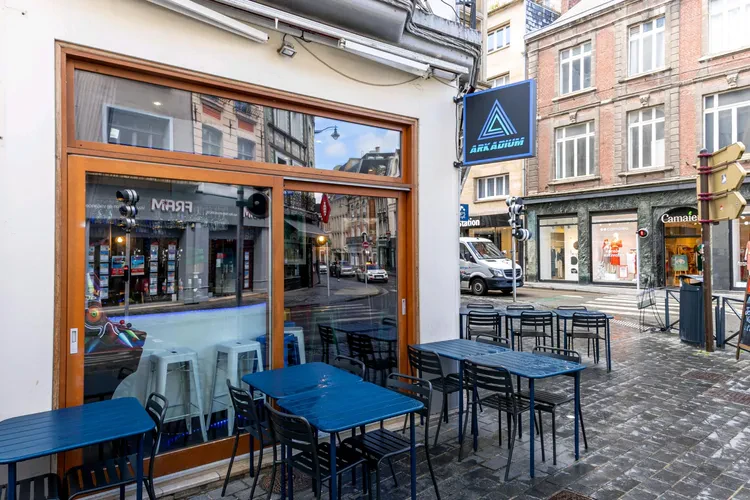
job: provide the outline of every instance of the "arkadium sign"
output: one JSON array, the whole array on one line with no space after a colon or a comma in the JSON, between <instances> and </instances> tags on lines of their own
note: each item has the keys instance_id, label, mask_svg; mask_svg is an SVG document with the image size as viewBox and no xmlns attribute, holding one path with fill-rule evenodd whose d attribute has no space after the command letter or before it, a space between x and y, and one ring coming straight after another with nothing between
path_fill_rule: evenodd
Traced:
<instances>
[{"instance_id":1,"label":"arkadium sign","mask_svg":"<svg viewBox=\"0 0 750 500\"><path fill-rule=\"evenodd\" d=\"M463 103L464 107L464 134L463 138L464 152L463 165L469 165L489 163L534 156L536 115L536 86L534 80L527 80L487 90L465 95Z\"/></svg>"}]
</instances>

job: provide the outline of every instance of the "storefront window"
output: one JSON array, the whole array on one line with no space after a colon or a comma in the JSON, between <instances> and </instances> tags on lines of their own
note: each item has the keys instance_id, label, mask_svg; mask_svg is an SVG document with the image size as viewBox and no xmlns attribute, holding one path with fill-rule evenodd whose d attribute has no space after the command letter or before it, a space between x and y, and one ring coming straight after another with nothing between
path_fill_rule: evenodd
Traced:
<instances>
[{"instance_id":1,"label":"storefront window","mask_svg":"<svg viewBox=\"0 0 750 500\"><path fill-rule=\"evenodd\" d=\"M285 341L285 362L289 364L317 361L332 362L337 354L356 357L361 355L351 349L355 342L363 341L372 346L378 364L384 371L368 370L369 380L380 383L384 373L397 369L398 321L397 264L397 199L294 191L286 191L284 195ZM330 208L328 221L324 222L320 214L320 204L328 204Z\"/></svg>"},{"instance_id":2,"label":"storefront window","mask_svg":"<svg viewBox=\"0 0 750 500\"><path fill-rule=\"evenodd\" d=\"M637 241L637 213L628 213L626 214L613 214L596 216L592 216L592 260L593 280L599 282L636 283Z\"/></svg>"},{"instance_id":3,"label":"storefront window","mask_svg":"<svg viewBox=\"0 0 750 500\"><path fill-rule=\"evenodd\" d=\"M77 140L153 149L166 150L238 159L389 177L401 177L401 135L399 131L316 116L100 74L75 70L75 128Z\"/></svg>"},{"instance_id":4,"label":"storefront window","mask_svg":"<svg viewBox=\"0 0 750 500\"><path fill-rule=\"evenodd\" d=\"M579 251L578 238L578 219L573 217L548 219L544 218L539 220L539 246L540 280L555 280L578 281L578 255Z\"/></svg>"},{"instance_id":5,"label":"storefront window","mask_svg":"<svg viewBox=\"0 0 750 500\"><path fill-rule=\"evenodd\" d=\"M696 208L679 208L662 215L661 221L664 225L665 251L665 280L667 286L679 286L679 276L701 274L703 269L701 230Z\"/></svg>"},{"instance_id":6,"label":"storefront window","mask_svg":"<svg viewBox=\"0 0 750 500\"><path fill-rule=\"evenodd\" d=\"M143 402L152 390L164 394L170 402L159 452L165 452L229 436L231 411L225 380L240 386L240 374L263 370L268 366L270 321L269 297L270 241L270 192L265 188L89 174L86 185L86 263L84 371L83 387L84 403L131 396ZM131 190L138 194L137 211L129 230L125 230L116 193Z\"/></svg>"},{"instance_id":7,"label":"storefront window","mask_svg":"<svg viewBox=\"0 0 750 500\"><path fill-rule=\"evenodd\" d=\"M748 279L748 262L750 259L750 213L745 213L737 220L732 221L733 227L732 237L733 241L734 282L736 287L745 287Z\"/></svg>"}]
</instances>

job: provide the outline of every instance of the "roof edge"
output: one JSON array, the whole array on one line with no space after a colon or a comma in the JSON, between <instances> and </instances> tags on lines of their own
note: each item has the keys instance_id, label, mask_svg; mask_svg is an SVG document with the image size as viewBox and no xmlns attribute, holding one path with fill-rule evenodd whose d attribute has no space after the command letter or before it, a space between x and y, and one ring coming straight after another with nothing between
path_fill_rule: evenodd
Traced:
<instances>
[{"instance_id":1,"label":"roof edge","mask_svg":"<svg viewBox=\"0 0 750 500\"><path fill-rule=\"evenodd\" d=\"M525 42L530 42L540 38L546 35L559 30L584 19L596 15L600 15L605 11L609 10L616 6L617 4L622 3L622 0L611 0L605 3L588 10L582 12L569 18L556 21L549 25L536 31L526 34L524 37Z\"/></svg>"}]
</instances>

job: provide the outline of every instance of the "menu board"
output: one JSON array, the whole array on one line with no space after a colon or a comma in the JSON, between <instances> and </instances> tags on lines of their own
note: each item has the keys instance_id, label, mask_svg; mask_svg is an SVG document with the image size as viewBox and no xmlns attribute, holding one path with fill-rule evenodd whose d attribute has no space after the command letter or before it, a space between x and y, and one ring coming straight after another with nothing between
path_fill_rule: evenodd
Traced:
<instances>
[{"instance_id":1,"label":"menu board","mask_svg":"<svg viewBox=\"0 0 750 500\"><path fill-rule=\"evenodd\" d=\"M739 360L740 353L741 349L750 349L750 280L748 280L743 305L743 309L741 325L739 334L740 336L737 344L736 359Z\"/></svg>"}]
</instances>

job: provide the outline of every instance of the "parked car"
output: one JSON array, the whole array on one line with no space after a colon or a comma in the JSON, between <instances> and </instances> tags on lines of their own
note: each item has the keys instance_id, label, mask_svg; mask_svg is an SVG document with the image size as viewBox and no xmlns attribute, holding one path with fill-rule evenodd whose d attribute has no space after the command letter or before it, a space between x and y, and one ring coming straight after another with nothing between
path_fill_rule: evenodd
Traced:
<instances>
[{"instance_id":1,"label":"parked car","mask_svg":"<svg viewBox=\"0 0 750 500\"><path fill-rule=\"evenodd\" d=\"M332 264L331 269L332 276L341 277L355 277L355 270L348 261L340 261Z\"/></svg>"},{"instance_id":2,"label":"parked car","mask_svg":"<svg viewBox=\"0 0 750 500\"><path fill-rule=\"evenodd\" d=\"M323 263L319 263L319 270L320 274L327 274L328 270L328 269L327 265Z\"/></svg>"},{"instance_id":3,"label":"parked car","mask_svg":"<svg viewBox=\"0 0 750 500\"><path fill-rule=\"evenodd\" d=\"M377 264L368 264L359 268L356 275L358 280L363 282L366 281L370 282L374 282L378 281L386 283L388 282L388 273Z\"/></svg>"},{"instance_id":4,"label":"parked car","mask_svg":"<svg viewBox=\"0 0 750 500\"><path fill-rule=\"evenodd\" d=\"M483 238L467 237L459 237L459 249L460 257L459 261L460 283L461 289L469 291L476 295L484 295L489 290L498 290L506 294L512 292L514 273L515 269L516 287L523 287L523 274L521 266L512 262L504 252L498 249L492 241Z\"/></svg>"}]
</instances>

